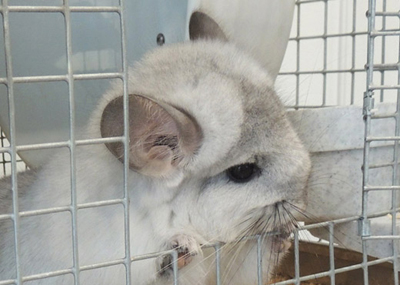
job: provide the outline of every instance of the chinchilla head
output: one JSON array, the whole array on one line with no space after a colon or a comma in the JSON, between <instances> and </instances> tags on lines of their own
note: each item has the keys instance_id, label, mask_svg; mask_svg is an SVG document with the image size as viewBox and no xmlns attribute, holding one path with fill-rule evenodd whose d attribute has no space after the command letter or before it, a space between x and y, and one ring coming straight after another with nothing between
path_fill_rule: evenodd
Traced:
<instances>
[{"instance_id":1,"label":"chinchilla head","mask_svg":"<svg viewBox=\"0 0 400 285\"><path fill-rule=\"evenodd\" d=\"M172 193L161 203L168 204L170 208L169 227L189 229L205 240L231 241L245 234L255 234L282 228L290 232L292 216L291 207L302 208L306 205L306 184L310 168L309 156L286 118L285 111L274 90L273 83L266 72L256 62L233 45L223 41L207 39L192 42L163 46L148 54L129 73L127 108L129 112L129 166L132 171L160 186L160 191ZM94 118L102 137L122 136L124 130L123 87L115 87L104 97ZM107 143L107 149L118 159L124 162L124 148L122 143ZM152 192L155 201L165 196ZM135 189L135 191L146 191L146 189Z\"/></svg>"}]
</instances>

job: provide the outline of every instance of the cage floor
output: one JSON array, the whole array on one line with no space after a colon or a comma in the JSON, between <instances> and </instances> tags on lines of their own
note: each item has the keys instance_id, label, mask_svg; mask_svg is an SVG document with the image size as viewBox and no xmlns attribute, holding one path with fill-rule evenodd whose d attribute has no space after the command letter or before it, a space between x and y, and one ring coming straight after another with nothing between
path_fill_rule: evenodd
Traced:
<instances>
[{"instance_id":1,"label":"cage floor","mask_svg":"<svg viewBox=\"0 0 400 285\"><path fill-rule=\"evenodd\" d=\"M322 272L329 272L330 268L329 251L329 246L321 243L308 242L304 241L300 241L299 248L300 253L299 257L300 265L300 276L312 275ZM393 265L388 262L383 263L368 267L369 280L369 285L383 285L394 284ZM342 248L335 248L334 252L335 260L335 269L346 267L362 263L363 258L361 253ZM293 279L295 275L294 262L294 251L292 247L278 270L277 276L270 284L281 281ZM356 269L335 275L335 285L363 285L363 269ZM329 276L305 282L301 282L302 285L330 285L331 281ZM369 261L376 258L370 257Z\"/></svg>"}]
</instances>

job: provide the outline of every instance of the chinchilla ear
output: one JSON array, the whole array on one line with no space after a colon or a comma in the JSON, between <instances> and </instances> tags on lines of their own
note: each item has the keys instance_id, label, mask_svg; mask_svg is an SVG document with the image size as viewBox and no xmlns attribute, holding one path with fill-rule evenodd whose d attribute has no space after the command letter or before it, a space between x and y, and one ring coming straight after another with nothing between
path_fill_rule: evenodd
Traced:
<instances>
[{"instance_id":1,"label":"chinchilla ear","mask_svg":"<svg viewBox=\"0 0 400 285\"><path fill-rule=\"evenodd\" d=\"M191 40L202 39L218 39L224 41L228 40L225 34L218 24L210 17L206 14L199 11L195 11L191 16L189 24L189 34Z\"/></svg>"},{"instance_id":2,"label":"chinchilla ear","mask_svg":"<svg viewBox=\"0 0 400 285\"><path fill-rule=\"evenodd\" d=\"M142 174L153 177L169 177L174 171L183 166L189 161L200 146L202 139L202 133L200 128L194 118L182 110L165 103L155 101L145 97L137 95L129 95L129 107L130 149L129 165L131 169ZM122 136L124 127L123 118L123 97L121 96L111 101L106 107L103 112L101 120L101 133L102 137L109 137ZM106 143L107 148L120 160L124 161L124 150L123 143Z\"/></svg>"}]
</instances>

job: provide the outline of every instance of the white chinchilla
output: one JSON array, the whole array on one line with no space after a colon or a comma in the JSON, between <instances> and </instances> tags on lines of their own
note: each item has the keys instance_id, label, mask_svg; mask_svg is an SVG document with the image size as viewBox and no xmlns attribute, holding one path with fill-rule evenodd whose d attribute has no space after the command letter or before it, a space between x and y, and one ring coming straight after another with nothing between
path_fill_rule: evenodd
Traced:
<instances>
[{"instance_id":1,"label":"white chinchilla","mask_svg":"<svg viewBox=\"0 0 400 285\"><path fill-rule=\"evenodd\" d=\"M277 231L281 233L263 239L263 273L265 281L287 248L287 240L294 227L293 214L306 206L306 185L310 169L309 157L287 119L282 105L275 93L271 79L259 64L232 45L218 38L224 38L216 24L199 12L192 24L193 42L160 47L148 54L129 71L129 126L130 130L128 190L129 200L130 252L131 256L177 248L179 255L179 284L215 284L215 265L214 250L201 249L206 245L218 242L229 243L221 249L221 280L223 284L257 284L257 242L253 240L237 242L245 236ZM77 214L77 259L83 269L79 276L80 284L125 284L125 267L121 264L90 270L85 266L125 258L124 229L124 207L119 204L91 208L90 202L123 198L123 178L124 148L122 142L109 143L76 147L76 190L79 207ZM25 276L72 268L73 264L72 228L71 213L62 208L71 204L70 175L70 153L61 151L39 170L19 174L20 211L26 211L60 207L57 213L20 217L20 273ZM87 132L91 137L114 137L123 135L123 87L115 85L104 96L88 125ZM131 263L132 284L172 284L170 258L166 256ZM14 246L14 232L11 220L2 219L0 223L0 280L16 278ZM0 214L11 213L11 181L7 178L0 181ZM31 281L25 284L74 284L74 276L67 272L63 275Z\"/></svg>"}]
</instances>

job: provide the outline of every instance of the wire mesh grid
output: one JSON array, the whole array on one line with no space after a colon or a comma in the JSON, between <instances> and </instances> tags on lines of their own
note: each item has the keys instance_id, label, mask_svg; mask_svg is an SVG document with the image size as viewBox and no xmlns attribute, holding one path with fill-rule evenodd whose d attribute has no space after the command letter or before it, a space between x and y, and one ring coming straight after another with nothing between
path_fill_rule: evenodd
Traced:
<instances>
[{"instance_id":1,"label":"wire mesh grid","mask_svg":"<svg viewBox=\"0 0 400 285\"><path fill-rule=\"evenodd\" d=\"M123 7L124 2L120 0L119 5L111 7L71 7L68 0L63 1L63 5L57 6L15 6L9 5L8 0L3 0L0 9L3 19L5 54L6 78L1 78L1 83L6 84L9 102L10 124L10 146L1 148L0 152L11 155L11 176L13 191L13 213L9 215L2 215L1 219L12 219L15 230L19 228L19 219L24 216L40 215L46 213L55 213L61 211L67 211L71 214L73 253L73 268L31 276L22 276L19 257L20 246L18 229L14 234L15 240L16 280L3 280L0 284L21 284L27 281L67 274L72 274L74 278L74 284L79 284L79 277L81 271L119 264L124 264L126 269L126 283L131 284L130 264L131 260L129 239L129 205L127 197L127 183L124 183L124 198L119 201L108 201L104 203L96 203L85 206L92 207L97 207L102 205L119 203L124 206L125 244L125 259L87 266L89 267L80 267L79 260L77 230L77 210L83 205L77 206L76 181L76 169L75 148L79 143L84 144L90 142L77 142L75 136L75 126L74 81L79 80L79 76L74 76L72 68L71 13L76 12L110 12L119 14L121 34L122 72L110 74L86 74L80 79L117 77L124 81L124 95L126 99L127 88L126 81L125 32ZM23 150L15 145L15 125L14 84L20 82L47 82L50 81L64 81L68 84L69 102L69 119L70 127L69 138L68 142L31 145L27 149L34 149L58 147L67 147L70 152L71 190L71 205L61 208L55 208L25 213L18 211L17 162L17 151ZM9 20L10 14L15 12L32 12L61 13L65 22L65 37L68 74L60 76L13 77ZM118 140L126 143L127 136L113 140ZM125 177L129 168L126 164L124 172ZM89 143L105 143L94 140ZM127 109L124 109L126 119ZM129 130L126 126L125 133Z\"/></svg>"},{"instance_id":2,"label":"wire mesh grid","mask_svg":"<svg viewBox=\"0 0 400 285\"><path fill-rule=\"evenodd\" d=\"M294 94L287 104L290 107L313 108L334 105L345 105L354 104L357 100L356 94L360 94L359 81L363 80L365 59L362 55L356 54L359 50L365 48L364 40L367 34L366 27L362 25L365 20L366 1L330 1L308 0L306 1L297 1L292 36L289 42L288 51L293 55L284 62L280 75L282 80L289 80L295 88Z\"/></svg>"},{"instance_id":3,"label":"wire mesh grid","mask_svg":"<svg viewBox=\"0 0 400 285\"><path fill-rule=\"evenodd\" d=\"M315 227L327 227L329 234L329 264L323 269L315 269L310 276L303 276L307 270L301 271L301 264L297 264L300 255L295 247L295 284L300 284L299 280L304 281L327 276L323 284L382 284L398 284L398 242L399 238L397 222L399 202L396 192L399 188L398 149L399 74L400 50L399 38L400 22L400 3L396 1L312 1L297 1L294 25L288 49L292 56L287 54L278 81L285 83L289 82L296 87L286 105L293 108L317 108L333 105L359 105L364 107L365 135L364 160L362 168L363 176L362 207L361 217L354 217L303 227L310 230ZM336 238L336 234L343 230L342 225L351 221L358 221L359 227L358 232L362 246L362 260L346 266L338 264L332 244L341 244L340 240ZM391 204L386 210L379 213L372 213L368 206L372 199L367 196L374 191L392 191ZM385 275L388 279L382 281L374 280L374 266L388 261L393 262L393 270ZM378 243L385 241L390 248L390 255L372 261L368 255ZM373 125L379 120L394 126L386 136L378 135L379 130ZM344 280L340 273L357 269L362 269L357 280ZM389 112L379 113L375 105L380 102L389 102L393 104ZM389 156L375 155L376 148L383 145L390 146L391 150ZM390 223L390 231L379 230L379 219L387 219ZM384 185L377 183L372 177L385 177Z\"/></svg>"},{"instance_id":4,"label":"wire mesh grid","mask_svg":"<svg viewBox=\"0 0 400 285\"><path fill-rule=\"evenodd\" d=\"M368 1L351 0L335 1L310 0L305 1L297 1L293 26L286 54L277 83L288 94L285 102L288 107L315 108L327 106L348 105L363 105L363 95L366 83L365 68L367 53L368 19L365 14L368 9ZM381 82L393 82L396 78L397 72L396 61L397 54L395 49L398 45L398 40L395 36L387 40L386 36L376 39L377 48L374 55L376 66L374 71ZM398 29L397 15L398 5L397 1L385 1L381 0L376 2L378 8L382 13L377 20L377 28L394 32ZM380 93L379 101L387 101L396 102L395 90L386 89ZM285 86L296 86L291 89L285 88Z\"/></svg>"},{"instance_id":5,"label":"wire mesh grid","mask_svg":"<svg viewBox=\"0 0 400 285\"><path fill-rule=\"evenodd\" d=\"M363 203L361 223L361 231L363 251L363 262L367 262L367 257L371 244L371 240L389 240L391 244L394 276L394 284L399 284L398 267L398 239L400 238L396 224L399 204L397 193L399 186L399 177L398 164L399 156L398 149L400 92L400 46L399 42L400 30L400 17L399 10L395 11L387 11L387 2L383 1L382 8L378 7L376 1L369 1L369 9L367 14L368 20L368 56L366 68L367 72L366 92L364 94L365 141L364 150L363 177ZM368 217L369 213L368 206L369 195L371 191L391 191L392 195L392 200L390 212L391 220L391 231L385 235L381 233L371 233L371 222ZM396 103L395 111L377 115L374 113L374 100L383 101L390 91L395 91L392 94ZM378 162L372 157L371 153L373 146L381 142L392 146L392 154L388 161ZM386 120L394 120L394 128L390 134L386 137L376 135L372 128L375 120ZM370 178L371 171L380 171L385 168L390 168L391 174L386 185L376 185ZM394 71L395 79L390 83L386 81L385 73ZM393 49L395 57L389 60L386 57L385 52L388 47ZM392 18L396 19L397 26L393 27L388 26L388 21ZM364 279L368 281L368 267L364 267ZM388 45L389 40L394 37L398 44ZM377 51L380 44L381 52ZM376 75L380 75L381 79Z\"/></svg>"},{"instance_id":6,"label":"wire mesh grid","mask_svg":"<svg viewBox=\"0 0 400 285\"><path fill-rule=\"evenodd\" d=\"M399 21L400 17L398 4L390 6L393 1L377 0L362 1L356 0L330 1L326 0L297 0L296 6L294 26L289 44L288 53L278 80L278 84L295 86L294 91L288 91L294 95L286 100L286 106L294 108L311 108L335 105L363 104L366 129L363 172L364 176L362 196L364 206L362 215L305 226L294 233L294 274L291 280L275 282L278 284L298 284L327 276L330 284L336 284L336 280L340 273L361 269L363 273L363 284L369 284L369 269L373 266L389 261L393 263L393 284L398 284L398 253L397 242L400 238L396 224L398 205L397 191L400 187L398 165L398 146L400 130L398 107L400 100ZM64 211L70 212L74 233L73 237L74 263L72 268L25 277L18 269L16 280L1 280L0 284L20 284L24 282L66 274L73 274L75 284L79 284L79 272L120 264L126 266L126 284L134 284L130 272L131 262L148 258L155 258L163 254L172 254L174 261L174 273L177 277L177 254L174 250L141 256L131 257L129 250L129 211L127 198L84 204L77 204L74 174L75 173L74 150L77 146L118 141L125 142L126 138L76 140L74 129L74 83L81 80L116 78L126 82L126 75L124 9L124 0L114 6L70 6L68 0L59 6L17 6L3 0L0 12L2 16L4 36L6 77L0 78L0 83L7 87L9 99L10 121L10 141L15 141L15 129L13 97L15 84L22 83L62 81L68 83L69 97L69 115L70 129L69 140L64 142L23 145L7 144L2 132L0 150L4 174L11 174L13 185L13 213L9 215L1 215L0 219L11 219L17 229L19 225L19 219L24 217ZM10 13L62 13L65 23L65 37L68 68L68 73L64 75L13 76L9 22ZM45 149L43 148L68 148L70 152L71 168L72 201L70 206L61 207L18 213L17 180L18 165L20 161L17 157L17 151ZM71 65L71 14L80 12L95 13L118 13L120 23L122 48L121 72L108 73L74 74ZM76 227L78 209L104 206L122 203L125 213L125 259L83 266L79 264ZM303 230L310 230L318 227L327 228L329 233L329 269L306 275L301 269L300 237ZM363 261L358 263L338 268L335 262L335 226L351 221L360 221L360 240L363 246ZM372 191L392 191L392 207L385 212L370 214L367 207L368 194ZM368 256L368 245L371 240L390 240L393 252L392 256L371 260ZM371 147L380 142L388 142L393 148L393 159L385 162L375 162L369 154ZM388 235L371 235L371 220L390 214L392 218L392 232ZM371 130L374 120L386 120L395 120L396 126L392 133L386 137L375 137ZM373 185L368 179L369 172L388 167L392 169L392 175L390 183L386 185ZM393 113L375 115L374 110L374 101L388 101L397 103L397 108ZM317 11L315 18L319 18L319 31L313 35L308 32L310 25L315 27L314 17L307 17L311 11ZM344 19L337 15L346 11L347 25L338 26L335 18ZM18 233L16 230L15 237L17 264L18 262ZM258 260L259 279L258 284L263 284L260 271L262 260ZM219 245L213 245L218 261ZM222 284L218 273L216 284ZM125 182L125 197L127 197L127 186ZM125 177L129 170L125 165ZM313 64L307 65L311 57ZM394 50L396 57L390 57ZM219 272L219 262L215 263ZM174 282L178 285L178 277Z\"/></svg>"},{"instance_id":7,"label":"wire mesh grid","mask_svg":"<svg viewBox=\"0 0 400 285\"><path fill-rule=\"evenodd\" d=\"M0 177L5 176L11 174L11 162L10 157L9 155L5 153L1 153L0 162L1 166ZM5 135L0 128L0 147L5 148L3 147L7 147L10 145ZM27 169L27 166L19 156L17 156L17 169L20 171Z\"/></svg>"}]
</instances>

